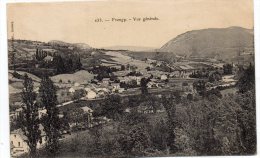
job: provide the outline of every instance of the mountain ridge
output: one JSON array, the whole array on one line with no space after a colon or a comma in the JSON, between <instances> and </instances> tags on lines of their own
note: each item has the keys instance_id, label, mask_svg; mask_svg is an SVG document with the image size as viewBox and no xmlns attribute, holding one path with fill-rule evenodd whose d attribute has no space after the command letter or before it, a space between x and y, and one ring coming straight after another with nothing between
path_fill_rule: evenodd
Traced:
<instances>
[{"instance_id":1,"label":"mountain ridge","mask_svg":"<svg viewBox=\"0 0 260 158\"><path fill-rule=\"evenodd\" d=\"M237 52L241 50L247 52L253 51L254 45L254 39L253 30L240 27L236 26L225 28L212 28L197 30L188 31L184 33L179 35L165 43L162 47L158 49L158 51L172 53L178 55L196 56L205 57L213 57L217 55L224 59L229 58L236 56Z\"/></svg>"},{"instance_id":2,"label":"mountain ridge","mask_svg":"<svg viewBox=\"0 0 260 158\"><path fill-rule=\"evenodd\" d=\"M91 49L92 47L85 43L70 43L58 40L52 40L48 42L49 44L53 45L68 46L72 46L77 47L81 49Z\"/></svg>"}]
</instances>

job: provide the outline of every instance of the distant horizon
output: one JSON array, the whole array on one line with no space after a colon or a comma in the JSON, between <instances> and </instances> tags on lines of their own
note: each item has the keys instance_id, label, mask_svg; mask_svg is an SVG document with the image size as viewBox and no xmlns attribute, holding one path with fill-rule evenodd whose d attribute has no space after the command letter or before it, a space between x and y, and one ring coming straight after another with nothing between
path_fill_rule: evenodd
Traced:
<instances>
[{"instance_id":1,"label":"distant horizon","mask_svg":"<svg viewBox=\"0 0 260 158\"><path fill-rule=\"evenodd\" d=\"M153 49L158 49L162 47L165 43L162 45L158 47L152 46L136 45L111 45L107 46L93 47L91 44L82 42L78 41L80 42L70 42L62 40L57 39L53 39L48 41L37 40L33 39L18 39L14 38L14 40L23 40L34 41L43 42L47 43L51 41L59 41L72 44L76 44L80 43L89 45L91 48L104 49L111 47L111 48L114 47L140 47L145 48L145 47ZM190 31L202 30L211 29L225 29L235 27L237 27L250 30L254 30L254 25L253 28L247 28L240 26L228 26L230 27L218 28L214 27L210 28L205 28L193 30L189 30L179 34L174 37L172 37L172 38L167 41L169 41L175 38L180 35ZM8 40L11 40L11 38L8 38Z\"/></svg>"}]
</instances>

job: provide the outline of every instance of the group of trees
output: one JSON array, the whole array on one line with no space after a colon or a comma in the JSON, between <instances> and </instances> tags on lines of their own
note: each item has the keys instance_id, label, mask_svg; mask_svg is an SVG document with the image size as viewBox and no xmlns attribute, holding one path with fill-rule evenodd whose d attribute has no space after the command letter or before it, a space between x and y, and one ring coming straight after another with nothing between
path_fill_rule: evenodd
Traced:
<instances>
[{"instance_id":1,"label":"group of trees","mask_svg":"<svg viewBox=\"0 0 260 158\"><path fill-rule=\"evenodd\" d=\"M207 78L210 80L208 81L213 83L213 82L221 80L223 74L224 75L228 75L233 74L233 65L231 64L224 64L223 67L223 73L221 72L217 69L212 69L208 68L208 69L203 68L203 69L192 72L189 76L189 77L194 78L198 78L202 79Z\"/></svg>"},{"instance_id":2,"label":"group of trees","mask_svg":"<svg viewBox=\"0 0 260 158\"><path fill-rule=\"evenodd\" d=\"M214 72L209 74L209 78L208 76L209 82L213 83L217 81L220 81L222 79L222 75L217 71Z\"/></svg>"},{"instance_id":3,"label":"group of trees","mask_svg":"<svg viewBox=\"0 0 260 158\"><path fill-rule=\"evenodd\" d=\"M233 95L225 96L220 100L216 95L214 99L207 98L200 100L191 102L187 104L185 102L181 104L182 110L176 111L178 116L176 121L181 124L177 128L182 130L184 135L182 136L188 138L188 146L198 155L221 155L254 154L256 149L255 116L255 97L253 91L248 91L246 95L242 94ZM185 148L181 149L178 149L185 153ZM248 145L250 141L253 144Z\"/></svg>"},{"instance_id":4,"label":"group of trees","mask_svg":"<svg viewBox=\"0 0 260 158\"><path fill-rule=\"evenodd\" d=\"M114 139L115 145L112 150L120 154L127 155L149 156L155 154L156 156L168 154L173 155L229 155L254 154L256 151L256 126L254 80L254 67L251 65L243 71L237 85L239 90L237 94L231 94L222 96L218 89L213 89L204 93L206 97L196 97L196 99L187 99L175 94L162 95L161 99L155 98L150 94L142 95L133 100L129 99L127 104L118 98L114 107L114 101L110 101L110 106L106 107L103 114L115 121L119 123L118 130L116 134L120 136ZM141 105L151 106L153 105L163 105L166 112L166 117L162 118L151 124L148 114L144 114L137 111L132 107L137 107ZM203 95L205 88L205 83L202 81L197 85ZM123 112L127 107L131 107L131 112L127 113ZM111 114L108 111L113 111ZM246 89L241 87L248 87ZM156 109L154 115L156 115ZM105 111L107 111L107 116Z\"/></svg>"},{"instance_id":5,"label":"group of trees","mask_svg":"<svg viewBox=\"0 0 260 158\"><path fill-rule=\"evenodd\" d=\"M242 69L238 75L239 76L240 76L239 80L237 84L238 88L239 88L239 92L244 93L252 89L254 90L255 88L255 68L251 63L246 69L242 68Z\"/></svg>"},{"instance_id":6,"label":"group of trees","mask_svg":"<svg viewBox=\"0 0 260 158\"><path fill-rule=\"evenodd\" d=\"M137 83L137 81L135 80L131 80L131 81L126 83L124 82L120 82L120 87L123 88L127 89L130 88L135 88L140 87Z\"/></svg>"},{"instance_id":7,"label":"group of trees","mask_svg":"<svg viewBox=\"0 0 260 158\"><path fill-rule=\"evenodd\" d=\"M79 55L75 54L69 54L65 55L57 54L53 54L52 57L54 59L47 61L42 60L47 56L47 52L42 51L37 49L36 53L36 57L37 63L40 65L37 67L41 68L52 69L56 70L57 75L58 74L67 73L71 73L81 69L82 65L81 60Z\"/></svg>"},{"instance_id":8,"label":"group of trees","mask_svg":"<svg viewBox=\"0 0 260 158\"><path fill-rule=\"evenodd\" d=\"M205 81L200 81L194 85L199 93L205 97L192 96L187 99L179 94L170 92L160 96L146 93L145 89L143 94L127 98L123 98L118 95L112 95L107 97L93 113L94 117L105 116L112 120L113 129L107 130L105 126L101 124L90 129L86 143L80 143L80 140L71 143L74 152L78 152L79 146L84 146L84 155L93 156L107 155L126 156L153 156L200 155L230 155L253 154L256 152L256 121L254 81L254 66L251 65L242 71L237 86L239 90L237 94L222 96L219 90L213 89L210 91L205 91ZM58 129L65 123L56 124L61 122L57 116L57 110L55 107L56 100L55 93L55 88L48 78L43 79L40 90L41 102L44 103L47 113L43 120L38 119L38 107L33 90L32 81L26 76L25 88L23 93L24 107L24 121L28 123L23 124L25 132L32 132L27 134L32 148L31 152L33 155L35 143L40 142L40 134L38 124L42 121L47 137L47 148L50 153L57 151L58 143L57 139L59 134ZM66 114L65 120L75 119L75 122L84 117L82 110L75 110L70 114ZM141 106L151 107L153 114L140 113L137 109ZM156 113L162 107L166 113ZM127 113L126 108L132 109ZM146 85L143 80L143 89ZM35 126L30 125L36 122ZM48 118L53 118L52 121Z\"/></svg>"},{"instance_id":9,"label":"group of trees","mask_svg":"<svg viewBox=\"0 0 260 158\"><path fill-rule=\"evenodd\" d=\"M233 65L231 64L224 64L223 67L223 74L228 75L233 73Z\"/></svg>"},{"instance_id":10,"label":"group of trees","mask_svg":"<svg viewBox=\"0 0 260 158\"><path fill-rule=\"evenodd\" d=\"M114 72L118 70L115 68L104 66L95 66L91 69L93 70L89 70L94 74L97 74L97 76L95 76L96 79L100 81L102 81L103 78L110 78L112 76L112 72Z\"/></svg>"},{"instance_id":11,"label":"group of trees","mask_svg":"<svg viewBox=\"0 0 260 158\"><path fill-rule=\"evenodd\" d=\"M81 56L73 54L75 55L67 55L63 56L59 55L55 55L53 58L53 62L52 62L54 67L56 68L58 74L67 73L75 72L75 70L80 70L82 66L81 59L80 61L80 57Z\"/></svg>"},{"instance_id":12,"label":"group of trees","mask_svg":"<svg viewBox=\"0 0 260 158\"><path fill-rule=\"evenodd\" d=\"M192 72L189 76L189 77L194 78L208 78L209 76L209 72L211 72L205 69L201 69L203 70L199 70Z\"/></svg>"},{"instance_id":13,"label":"group of trees","mask_svg":"<svg viewBox=\"0 0 260 158\"><path fill-rule=\"evenodd\" d=\"M37 48L36 51L36 52L35 56L36 60L41 61L47 56L47 52L44 51Z\"/></svg>"},{"instance_id":14,"label":"group of trees","mask_svg":"<svg viewBox=\"0 0 260 158\"><path fill-rule=\"evenodd\" d=\"M24 76L24 84L23 82L24 88L22 94L23 107L22 105L23 110L21 114L20 120L21 128L24 134L27 138L26 144L28 144L30 153L30 157L37 157L36 148L37 148L37 144L42 142L42 137L43 131L40 130L40 124L42 124L46 135L45 140L46 138L46 149L50 155L55 155L58 151L58 140L60 136L61 123L58 114L59 112L57 107L57 103L56 88L52 82L49 77L44 77L41 82L39 92L40 102L39 104L36 100L37 94L33 91L34 87L32 79L26 74ZM46 109L46 114L41 118L39 118L40 105Z\"/></svg>"}]
</instances>

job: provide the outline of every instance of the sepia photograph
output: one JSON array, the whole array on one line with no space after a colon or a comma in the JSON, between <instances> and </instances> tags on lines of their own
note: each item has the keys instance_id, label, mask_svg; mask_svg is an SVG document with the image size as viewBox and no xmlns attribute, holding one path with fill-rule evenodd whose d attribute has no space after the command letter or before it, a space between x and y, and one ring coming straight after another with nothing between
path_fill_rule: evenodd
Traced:
<instances>
[{"instance_id":1,"label":"sepia photograph","mask_svg":"<svg viewBox=\"0 0 260 158\"><path fill-rule=\"evenodd\" d=\"M19 158L36 158L40 157L53 158L91 157L98 158L204 156L246 156L257 155L255 63L254 22L254 7L253 0L167 0L163 1L149 0L137 1L110 0L112 1L87 1L7 3L6 7L7 21L8 70L10 142L10 157Z\"/></svg>"}]
</instances>

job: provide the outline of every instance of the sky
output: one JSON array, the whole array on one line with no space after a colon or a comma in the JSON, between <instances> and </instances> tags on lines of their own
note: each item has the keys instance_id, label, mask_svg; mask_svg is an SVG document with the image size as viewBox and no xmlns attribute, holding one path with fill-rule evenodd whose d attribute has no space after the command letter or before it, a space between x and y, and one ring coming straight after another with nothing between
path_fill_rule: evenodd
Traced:
<instances>
[{"instance_id":1,"label":"sky","mask_svg":"<svg viewBox=\"0 0 260 158\"><path fill-rule=\"evenodd\" d=\"M22 39L35 40L47 42L51 40L59 40L72 43L85 43L93 47L97 48L113 46L142 46L158 48L176 36L187 31L209 28L223 28L233 26L237 26L252 29L254 25L253 20L253 0L165 0L161 1L155 0L144 0L140 1L134 0L122 1L115 1L68 2L22 3L11 3L7 5L8 31L9 39L13 33L11 33L11 22L14 22L14 35L15 39ZM144 17L155 17L159 20L142 21ZM112 21L112 18L119 19L129 19L125 22L117 21ZM141 18L141 21L133 21L133 17ZM94 22L101 17L104 22Z\"/></svg>"}]
</instances>

